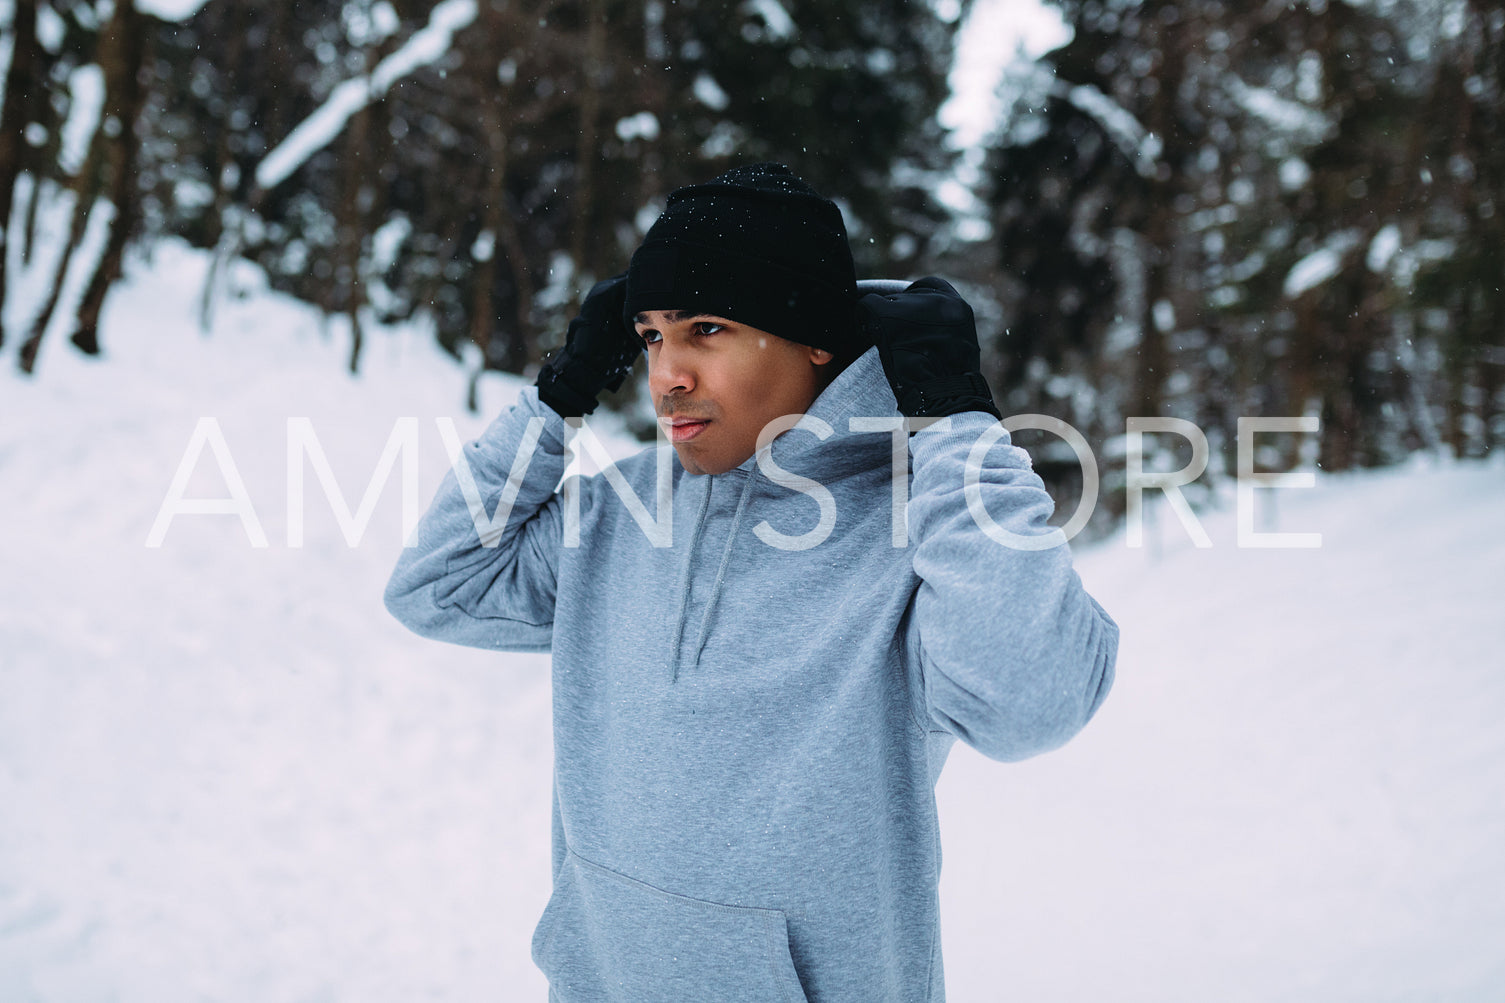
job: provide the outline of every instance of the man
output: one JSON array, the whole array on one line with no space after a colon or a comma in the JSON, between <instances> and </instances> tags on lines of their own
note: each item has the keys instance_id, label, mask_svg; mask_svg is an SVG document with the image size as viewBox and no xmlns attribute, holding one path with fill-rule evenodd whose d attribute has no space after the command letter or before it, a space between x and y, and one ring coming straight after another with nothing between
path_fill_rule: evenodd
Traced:
<instances>
[{"instance_id":1,"label":"man","mask_svg":"<svg viewBox=\"0 0 1505 1003\"><path fill-rule=\"evenodd\" d=\"M956 737L1001 761L1059 746L1090 719L1111 685L1118 629L1083 589L1046 521L1053 505L1022 451L1008 444L983 377L970 307L939 278L859 301L847 236L837 207L779 165L759 164L675 192L624 275L591 290L560 354L466 452L473 500L450 474L388 586L388 609L422 635L499 650L552 650L555 754L552 897L534 935L533 954L558 1001L942 1001L937 895L940 851L933 786ZM586 414L646 350L649 387L676 456L660 491L659 456L649 449L602 475L562 479L567 419ZM968 489L968 456L985 434L982 460ZM512 500L500 532L476 529Z\"/></svg>"}]
</instances>

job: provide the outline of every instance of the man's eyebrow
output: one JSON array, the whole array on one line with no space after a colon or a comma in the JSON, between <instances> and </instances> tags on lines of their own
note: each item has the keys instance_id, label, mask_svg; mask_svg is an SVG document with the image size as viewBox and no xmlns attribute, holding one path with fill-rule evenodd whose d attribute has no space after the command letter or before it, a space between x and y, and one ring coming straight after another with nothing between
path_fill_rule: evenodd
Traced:
<instances>
[{"instance_id":1,"label":"man's eyebrow","mask_svg":"<svg viewBox=\"0 0 1505 1003\"><path fill-rule=\"evenodd\" d=\"M704 318L710 318L714 316L708 313L685 310L663 311L665 319L670 322L675 323ZM647 313L639 313L634 316L633 320L634 324L648 324Z\"/></svg>"}]
</instances>

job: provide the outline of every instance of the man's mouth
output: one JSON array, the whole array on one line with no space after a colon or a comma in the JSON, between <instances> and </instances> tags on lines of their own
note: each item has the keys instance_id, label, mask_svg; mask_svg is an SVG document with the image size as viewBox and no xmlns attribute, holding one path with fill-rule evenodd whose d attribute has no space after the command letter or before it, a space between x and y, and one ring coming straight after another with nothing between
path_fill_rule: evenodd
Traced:
<instances>
[{"instance_id":1,"label":"man's mouth","mask_svg":"<svg viewBox=\"0 0 1505 1003\"><path fill-rule=\"evenodd\" d=\"M687 442L699 435L709 424L709 420L684 417L669 417L660 419L661 423L665 428L671 441L675 443Z\"/></svg>"}]
</instances>

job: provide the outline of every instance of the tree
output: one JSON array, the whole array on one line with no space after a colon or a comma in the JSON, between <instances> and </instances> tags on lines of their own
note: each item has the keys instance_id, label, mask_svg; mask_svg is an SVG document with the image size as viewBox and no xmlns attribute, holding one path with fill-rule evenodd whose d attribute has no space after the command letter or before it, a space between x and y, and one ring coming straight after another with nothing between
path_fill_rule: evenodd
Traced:
<instances>
[{"instance_id":1,"label":"tree","mask_svg":"<svg viewBox=\"0 0 1505 1003\"><path fill-rule=\"evenodd\" d=\"M1206 430L1230 470L1238 415L1311 414L1322 417L1321 464L1328 469L1391 462L1444 436L1458 453L1485 450L1501 409L1485 328L1498 328L1499 242L1490 208L1499 167L1488 127L1499 113L1500 6L1404 2L1377 7L1330 1L1237 8L1220 0L1074 1L1057 3L1073 30L1072 40L1015 83L1014 106L989 154L997 280L1007 288L1000 383L1011 408L1057 412L1103 440L1116 434L1128 414L1189 418Z\"/></svg>"},{"instance_id":2,"label":"tree","mask_svg":"<svg viewBox=\"0 0 1505 1003\"><path fill-rule=\"evenodd\" d=\"M795 10L772 0L736 5L650 0L483 0L441 53L402 76L284 181L257 189L257 164L348 84L419 34L434 7L353 0L295 5L267 0L218 0L159 44L161 92L151 103L152 155L146 170L154 230L210 244L232 227L241 252L264 266L273 283L332 311L390 319L431 317L442 345L460 355L473 345L479 366L521 371L553 346L577 297L593 279L618 272L671 188L708 178L736 161L785 160L845 205L864 271L910 270L941 216L928 192L948 161L933 114L943 95L952 29L923 5L826 0Z\"/></svg>"},{"instance_id":3,"label":"tree","mask_svg":"<svg viewBox=\"0 0 1505 1003\"><path fill-rule=\"evenodd\" d=\"M15 0L10 27L11 53L5 77L3 103L0 107L0 305L5 304L8 287L8 263L12 234L10 222L14 208L16 186L23 168L23 160L27 146L25 139L27 126L33 121L35 100L40 90L34 86L38 67L44 59L36 34L37 0ZM0 346L5 342L4 322L0 317Z\"/></svg>"},{"instance_id":4,"label":"tree","mask_svg":"<svg viewBox=\"0 0 1505 1003\"><path fill-rule=\"evenodd\" d=\"M61 197L70 220L40 308L34 312L16 355L20 370L31 373L71 272L80 267L82 293L72 318L72 344L90 355L99 353L97 323L108 288L120 274L122 256L137 219L136 126L142 105L147 48L147 20L130 0L121 0L107 7L108 20L90 3L18 4L13 22L13 59L8 71L5 104L0 110L0 209L10 221L16 214L15 196L23 174L29 176L23 226L6 226L6 256L28 261L37 238L35 219L43 203ZM103 239L79 262L75 257L95 219ZM0 305L9 294L8 261L0 265Z\"/></svg>"}]
</instances>

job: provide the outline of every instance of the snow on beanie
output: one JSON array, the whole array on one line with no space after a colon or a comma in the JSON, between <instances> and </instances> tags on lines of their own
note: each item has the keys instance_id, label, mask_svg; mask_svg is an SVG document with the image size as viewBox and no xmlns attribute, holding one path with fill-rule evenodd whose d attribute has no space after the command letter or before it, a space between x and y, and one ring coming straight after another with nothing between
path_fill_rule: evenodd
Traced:
<instances>
[{"instance_id":1,"label":"snow on beanie","mask_svg":"<svg viewBox=\"0 0 1505 1003\"><path fill-rule=\"evenodd\" d=\"M798 343L828 350L840 356L855 355L864 347L856 317L856 274L841 211L781 164L762 163L731 169L708 183L680 188L670 194L665 210L632 257L628 271L625 314L629 327L635 314L650 310L689 310L724 317Z\"/></svg>"}]
</instances>

